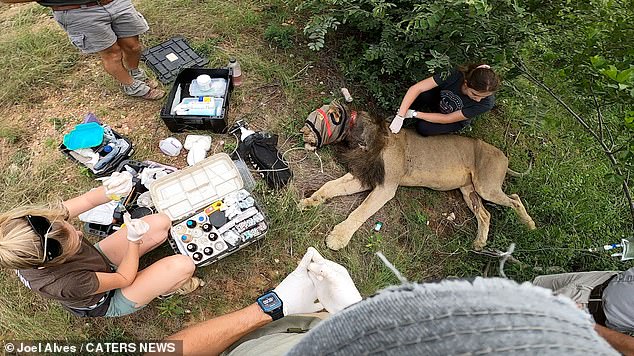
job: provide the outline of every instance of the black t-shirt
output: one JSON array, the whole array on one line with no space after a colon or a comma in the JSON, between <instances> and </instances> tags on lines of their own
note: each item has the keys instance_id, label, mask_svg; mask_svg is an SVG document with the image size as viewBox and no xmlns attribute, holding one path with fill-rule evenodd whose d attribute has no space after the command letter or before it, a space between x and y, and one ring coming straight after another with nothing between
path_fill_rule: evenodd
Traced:
<instances>
[{"instance_id":1,"label":"black t-shirt","mask_svg":"<svg viewBox=\"0 0 634 356\"><path fill-rule=\"evenodd\" d=\"M444 76L440 73L435 74L433 78L437 85L440 92L440 101L438 107L440 113L447 114L461 110L464 116L469 120L479 115L492 109L495 102L495 95L484 98L479 102L473 100L467 95L462 92L461 88L463 81L463 73L455 69L447 76Z\"/></svg>"}]
</instances>

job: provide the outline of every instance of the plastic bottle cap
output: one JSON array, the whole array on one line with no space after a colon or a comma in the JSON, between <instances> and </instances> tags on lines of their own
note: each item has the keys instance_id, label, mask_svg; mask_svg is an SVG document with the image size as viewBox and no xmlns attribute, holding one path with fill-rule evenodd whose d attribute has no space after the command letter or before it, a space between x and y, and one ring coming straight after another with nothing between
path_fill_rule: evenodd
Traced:
<instances>
[{"instance_id":1,"label":"plastic bottle cap","mask_svg":"<svg viewBox=\"0 0 634 356\"><path fill-rule=\"evenodd\" d=\"M107 145L103 147L103 152L108 153L112 151L112 147L108 145Z\"/></svg>"},{"instance_id":2,"label":"plastic bottle cap","mask_svg":"<svg viewBox=\"0 0 634 356\"><path fill-rule=\"evenodd\" d=\"M235 57L234 59L233 57L229 59L230 64L231 63L235 63L237 61Z\"/></svg>"}]
</instances>

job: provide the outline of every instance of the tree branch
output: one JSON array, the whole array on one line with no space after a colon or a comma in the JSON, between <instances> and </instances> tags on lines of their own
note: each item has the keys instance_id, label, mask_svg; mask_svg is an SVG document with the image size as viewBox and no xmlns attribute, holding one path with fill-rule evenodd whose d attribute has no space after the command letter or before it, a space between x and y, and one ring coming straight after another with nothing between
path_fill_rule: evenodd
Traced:
<instances>
[{"instance_id":1,"label":"tree branch","mask_svg":"<svg viewBox=\"0 0 634 356\"><path fill-rule=\"evenodd\" d=\"M600 140L604 142L604 130L603 117L595 94L593 88L594 81L591 81L590 85L589 86L590 90L596 109L597 113L597 117L599 125L599 132ZM614 146L613 143L611 148L615 147Z\"/></svg>"},{"instance_id":2,"label":"tree branch","mask_svg":"<svg viewBox=\"0 0 634 356\"><path fill-rule=\"evenodd\" d=\"M517 62L513 61L516 67L532 82L543 89L561 105L592 135L601 147L611 163L614 170L619 176L624 176L620 168L617 160L612 151L607 146L600 136L590 127L582 117L578 114L547 86L531 74L521 59L517 58ZM628 176L624 178L622 185L624 193L628 202L631 215L634 223L634 202L629 187L629 173Z\"/></svg>"}]
</instances>

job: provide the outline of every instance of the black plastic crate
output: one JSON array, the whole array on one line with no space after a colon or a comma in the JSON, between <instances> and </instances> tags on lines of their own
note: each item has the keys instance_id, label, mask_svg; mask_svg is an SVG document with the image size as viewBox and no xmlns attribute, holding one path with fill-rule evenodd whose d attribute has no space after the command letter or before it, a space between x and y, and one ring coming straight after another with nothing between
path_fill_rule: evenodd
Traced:
<instances>
[{"instance_id":1,"label":"black plastic crate","mask_svg":"<svg viewBox=\"0 0 634 356\"><path fill-rule=\"evenodd\" d=\"M171 132L180 132L192 130L208 130L218 133L225 133L227 125L230 96L233 89L232 72L231 68L219 68L215 69L201 68L186 68L181 71L176 78L160 114L161 118ZM228 84L225 93L221 116L173 115L170 113L179 85L181 86L180 97L177 98L178 102L185 98L190 97L189 92L189 86L194 79L203 74L207 74L212 78L222 78L226 79Z\"/></svg>"},{"instance_id":2,"label":"black plastic crate","mask_svg":"<svg viewBox=\"0 0 634 356\"><path fill-rule=\"evenodd\" d=\"M158 45L144 50L141 55L142 59L151 70L156 74L158 79L164 84L167 84L174 80L181 69L193 67L203 67L209 63L208 59L200 56L196 53L182 36L177 36Z\"/></svg>"},{"instance_id":3,"label":"black plastic crate","mask_svg":"<svg viewBox=\"0 0 634 356\"><path fill-rule=\"evenodd\" d=\"M134 152L134 148L132 142L127 138L123 136L117 132L113 129L111 129L113 134L114 134L115 138L125 140L129 145L128 149L122 152L120 152L109 162L100 170L95 170L92 168L83 164L71 154L72 151L67 148L63 143L58 147L60 151L70 159L83 166L87 168L90 173L96 177L101 177L108 176L114 172L122 161L128 160L132 156ZM102 145L92 148L93 152L97 152L105 145L102 142Z\"/></svg>"}]
</instances>

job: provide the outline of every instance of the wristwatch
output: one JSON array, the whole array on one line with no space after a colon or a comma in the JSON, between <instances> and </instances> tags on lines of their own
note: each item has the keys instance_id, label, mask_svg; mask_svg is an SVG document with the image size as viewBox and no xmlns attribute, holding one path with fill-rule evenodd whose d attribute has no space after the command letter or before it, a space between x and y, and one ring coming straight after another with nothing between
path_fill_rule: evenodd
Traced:
<instances>
[{"instance_id":1,"label":"wristwatch","mask_svg":"<svg viewBox=\"0 0 634 356\"><path fill-rule=\"evenodd\" d=\"M257 298L256 302L260 307L264 313L272 317L273 321L280 319L284 316L283 311L283 302L275 292L274 290L269 290Z\"/></svg>"}]
</instances>

